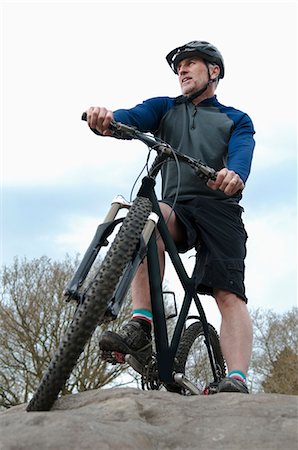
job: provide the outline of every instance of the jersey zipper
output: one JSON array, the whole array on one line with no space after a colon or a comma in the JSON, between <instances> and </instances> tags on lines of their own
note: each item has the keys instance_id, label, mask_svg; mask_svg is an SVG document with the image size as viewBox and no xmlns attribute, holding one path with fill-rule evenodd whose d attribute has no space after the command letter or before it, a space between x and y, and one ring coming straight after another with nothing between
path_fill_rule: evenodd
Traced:
<instances>
[{"instance_id":1,"label":"jersey zipper","mask_svg":"<svg viewBox=\"0 0 298 450\"><path fill-rule=\"evenodd\" d=\"M197 112L197 107L195 104L194 107L192 114L192 122L191 129L195 129L195 116Z\"/></svg>"}]
</instances>

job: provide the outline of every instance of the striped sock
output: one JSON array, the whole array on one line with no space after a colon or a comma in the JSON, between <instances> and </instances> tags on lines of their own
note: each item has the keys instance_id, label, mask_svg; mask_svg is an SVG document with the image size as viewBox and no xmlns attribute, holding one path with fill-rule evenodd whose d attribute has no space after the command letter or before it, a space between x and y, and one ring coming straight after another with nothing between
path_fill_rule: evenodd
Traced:
<instances>
[{"instance_id":1,"label":"striped sock","mask_svg":"<svg viewBox=\"0 0 298 450\"><path fill-rule=\"evenodd\" d=\"M150 310L144 309L133 309L133 319L140 319L145 321L151 325L153 320L152 313Z\"/></svg>"},{"instance_id":2,"label":"striped sock","mask_svg":"<svg viewBox=\"0 0 298 450\"><path fill-rule=\"evenodd\" d=\"M246 377L244 373L238 370L234 370L234 371L229 372L228 377L231 377L239 380L245 383L246 383Z\"/></svg>"}]
</instances>

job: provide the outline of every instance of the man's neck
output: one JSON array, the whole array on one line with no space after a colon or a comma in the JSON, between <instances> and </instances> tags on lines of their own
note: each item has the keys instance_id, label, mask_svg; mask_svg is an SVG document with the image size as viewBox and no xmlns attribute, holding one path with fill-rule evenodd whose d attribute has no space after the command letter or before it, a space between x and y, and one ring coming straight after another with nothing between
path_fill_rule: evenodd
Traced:
<instances>
[{"instance_id":1,"label":"man's neck","mask_svg":"<svg viewBox=\"0 0 298 450\"><path fill-rule=\"evenodd\" d=\"M203 101L214 96L215 90L213 85L212 85L208 87L208 88L204 93L197 97L192 100L192 103L197 106L199 104Z\"/></svg>"}]
</instances>

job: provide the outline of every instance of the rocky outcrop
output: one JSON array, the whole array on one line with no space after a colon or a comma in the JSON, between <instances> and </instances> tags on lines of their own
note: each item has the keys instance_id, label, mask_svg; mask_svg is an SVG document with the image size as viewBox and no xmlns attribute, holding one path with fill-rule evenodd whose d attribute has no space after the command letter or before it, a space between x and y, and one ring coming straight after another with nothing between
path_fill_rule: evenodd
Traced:
<instances>
[{"instance_id":1,"label":"rocky outcrop","mask_svg":"<svg viewBox=\"0 0 298 450\"><path fill-rule=\"evenodd\" d=\"M131 388L97 390L66 396L58 400L50 412L26 412L24 404L0 413L0 450L73 450L96 449L105 450L198 449L211 450L215 449L234 450L298 450L297 419L298 398L294 396L271 394L248 395L223 393L211 396L198 396L186 397L164 391L143 391Z\"/></svg>"}]
</instances>

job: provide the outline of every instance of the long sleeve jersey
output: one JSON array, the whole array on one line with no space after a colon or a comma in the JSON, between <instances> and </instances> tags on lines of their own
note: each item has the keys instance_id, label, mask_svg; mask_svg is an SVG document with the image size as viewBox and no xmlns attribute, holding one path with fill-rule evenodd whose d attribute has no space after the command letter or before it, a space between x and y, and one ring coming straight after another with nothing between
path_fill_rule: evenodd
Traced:
<instances>
[{"instance_id":1,"label":"long sleeve jersey","mask_svg":"<svg viewBox=\"0 0 298 450\"><path fill-rule=\"evenodd\" d=\"M203 162L217 171L225 167L237 173L245 183L250 172L252 157L255 143L253 138L254 132L253 123L248 115L234 108L225 106L219 103L215 95L196 105L190 102L180 102L179 98L161 97L151 98L130 109L120 109L114 112L114 120L133 126L144 132L150 132L169 144L177 150ZM230 201L238 202L242 196L227 197L222 191L213 191L201 180L187 164L180 162L180 173L179 200L186 200L198 195ZM162 172L162 198L168 198L174 197L177 190L177 167L174 160L169 160L164 166Z\"/></svg>"}]
</instances>

